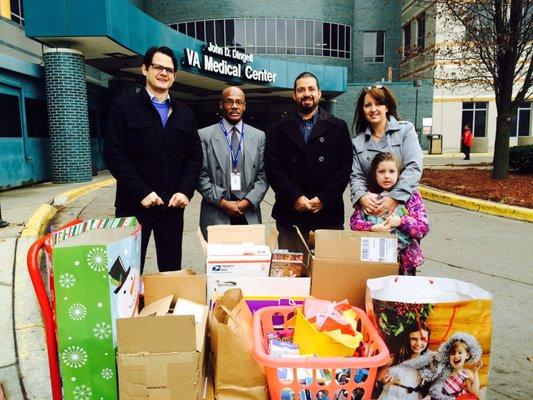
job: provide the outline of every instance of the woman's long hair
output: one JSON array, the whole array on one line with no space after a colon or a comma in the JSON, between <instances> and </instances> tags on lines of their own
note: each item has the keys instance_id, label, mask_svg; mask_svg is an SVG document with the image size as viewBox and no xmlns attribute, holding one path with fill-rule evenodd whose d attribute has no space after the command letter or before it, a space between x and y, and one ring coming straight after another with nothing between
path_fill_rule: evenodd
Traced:
<instances>
[{"instance_id":1,"label":"woman's long hair","mask_svg":"<svg viewBox=\"0 0 533 400\"><path fill-rule=\"evenodd\" d=\"M385 86L381 85L376 85L371 87L367 87L362 90L357 100L354 115L354 123L352 128L355 128L355 133L358 134L366 130L368 123L364 115L364 101L366 94L371 95L379 104L383 104L388 108L387 119L392 115L394 117L398 120L400 119L397 113L397 101L392 91Z\"/></svg>"},{"instance_id":2,"label":"woman's long hair","mask_svg":"<svg viewBox=\"0 0 533 400\"><path fill-rule=\"evenodd\" d=\"M420 353L423 354L428 351L429 347L429 338L431 333L429 329L426 324L420 322L419 324L415 323L411 325L405 330L405 334L404 339L396 357L395 364L399 364L411 358L412 353L409 335L410 334L415 332L419 332L423 330L428 333L428 338L427 336L428 342L426 348Z\"/></svg>"}]
</instances>

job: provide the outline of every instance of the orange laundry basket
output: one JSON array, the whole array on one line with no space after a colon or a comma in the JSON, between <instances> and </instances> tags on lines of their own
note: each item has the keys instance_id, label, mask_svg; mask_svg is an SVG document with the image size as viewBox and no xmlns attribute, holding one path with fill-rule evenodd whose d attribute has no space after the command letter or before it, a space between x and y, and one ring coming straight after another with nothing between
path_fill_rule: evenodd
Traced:
<instances>
[{"instance_id":1,"label":"orange laundry basket","mask_svg":"<svg viewBox=\"0 0 533 400\"><path fill-rule=\"evenodd\" d=\"M280 320L287 321L295 315L297 307L288 306L263 307L255 313L253 329L254 338L253 351L255 360L265 367L271 400L363 400L370 399L379 366L385 365L389 360L389 352L385 344L367 316L362 310L354 307L359 321L358 331L363 335L362 357L318 357L284 358L271 357L267 352L268 342L267 335L276 331L280 326Z\"/></svg>"}]
</instances>

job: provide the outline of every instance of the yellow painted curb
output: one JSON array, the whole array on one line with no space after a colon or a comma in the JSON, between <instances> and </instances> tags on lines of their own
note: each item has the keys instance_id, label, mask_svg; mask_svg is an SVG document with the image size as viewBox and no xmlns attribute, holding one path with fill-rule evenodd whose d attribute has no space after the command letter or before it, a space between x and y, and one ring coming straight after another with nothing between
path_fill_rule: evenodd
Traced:
<instances>
[{"instance_id":1,"label":"yellow painted curb","mask_svg":"<svg viewBox=\"0 0 533 400\"><path fill-rule=\"evenodd\" d=\"M426 186L420 185L420 192L423 198L429 200L470 210L511 219L529 222L533 222L533 210L527 208L501 204L489 201L471 198L432 188Z\"/></svg>"},{"instance_id":2,"label":"yellow painted curb","mask_svg":"<svg viewBox=\"0 0 533 400\"><path fill-rule=\"evenodd\" d=\"M62 206L88 193L98 189L115 183L115 178L111 178L102 181L96 182L74 189L68 191L54 197L53 205L49 204L42 204L39 208L29 219L19 237L39 237L44 234L46 228L49 222L56 214L60 206Z\"/></svg>"},{"instance_id":3,"label":"yellow painted curb","mask_svg":"<svg viewBox=\"0 0 533 400\"><path fill-rule=\"evenodd\" d=\"M39 208L30 218L26 224L20 236L23 237L39 237L43 234L47 224L54 217L57 212L57 208L49 204L42 204Z\"/></svg>"}]
</instances>

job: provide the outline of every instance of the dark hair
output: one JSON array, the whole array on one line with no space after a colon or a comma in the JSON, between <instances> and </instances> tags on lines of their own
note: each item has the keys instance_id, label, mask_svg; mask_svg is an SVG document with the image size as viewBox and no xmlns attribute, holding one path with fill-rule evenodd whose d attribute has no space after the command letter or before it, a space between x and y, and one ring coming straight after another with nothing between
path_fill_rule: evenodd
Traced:
<instances>
[{"instance_id":1,"label":"dark hair","mask_svg":"<svg viewBox=\"0 0 533 400\"><path fill-rule=\"evenodd\" d=\"M420 353L423 354L429 349L429 339L431 332L425 323L421 322L419 324L415 322L407 327L406 328L403 334L403 339L402 344L395 359L395 364L399 364L409 359L412 355L412 351L410 341L409 334L422 331L422 330L427 331L428 335L428 342L425 349Z\"/></svg>"},{"instance_id":2,"label":"dark hair","mask_svg":"<svg viewBox=\"0 0 533 400\"><path fill-rule=\"evenodd\" d=\"M397 101L392 91L383 85L378 85L370 87L364 88L361 92L356 102L356 106L355 108L353 128L355 127L355 134L365 131L368 126L368 122L364 115L364 99L367 94L371 95L379 104L383 104L388 108L387 119L392 115L394 117L398 120L400 119L397 113Z\"/></svg>"},{"instance_id":3,"label":"dark hair","mask_svg":"<svg viewBox=\"0 0 533 400\"><path fill-rule=\"evenodd\" d=\"M367 184L369 192L379 193L383 190L379 186L376 179L376 172L379 164L384 161L391 161L395 162L398 169L398 173L400 176L402 169L402 163L399 157L395 154L387 152L380 152L373 158L367 178Z\"/></svg>"},{"instance_id":4,"label":"dark hair","mask_svg":"<svg viewBox=\"0 0 533 400\"><path fill-rule=\"evenodd\" d=\"M153 46L148 49L144 56L143 61L143 65L148 69L152 63L154 54L158 52L164 54L168 56L172 59L174 69L177 70L177 59L172 49L166 46L162 46L158 47Z\"/></svg>"},{"instance_id":5,"label":"dark hair","mask_svg":"<svg viewBox=\"0 0 533 400\"><path fill-rule=\"evenodd\" d=\"M294 82L294 92L296 92L297 85L297 81L300 79L305 78L314 78L316 82L317 86L317 90L318 88L320 91L320 87L319 82L317 78L313 73L305 71L305 72L300 73L295 79Z\"/></svg>"}]
</instances>

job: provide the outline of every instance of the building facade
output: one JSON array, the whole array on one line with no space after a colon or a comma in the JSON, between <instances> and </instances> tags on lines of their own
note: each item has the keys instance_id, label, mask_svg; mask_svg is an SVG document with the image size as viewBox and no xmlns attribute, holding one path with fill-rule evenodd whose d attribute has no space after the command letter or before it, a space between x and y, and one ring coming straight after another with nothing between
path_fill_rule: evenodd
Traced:
<instances>
[{"instance_id":1,"label":"building facade","mask_svg":"<svg viewBox=\"0 0 533 400\"><path fill-rule=\"evenodd\" d=\"M97 0L80 4L62 0L0 0L0 117L0 190L51 179L56 183L90 180L90 174L104 168L101 152L108 107L114 96L138 90L143 84L140 66L143 54L151 45L167 45L175 51L181 62L172 95L191 106L197 115L200 128L219 119L217 102L220 91L229 84L241 85L247 96L247 121L263 130L273 121L293 111L292 88L294 77L307 69L319 77L324 99L322 106L352 125L355 100L364 87L377 83L389 84L398 97L400 117L416 122L423 148L427 148L427 139L422 133L422 120L435 114L431 79L423 80L403 77L401 57L402 38L400 2L377 0L258 1L214 0L202 3L190 0ZM216 54L218 48L229 52L230 56ZM208 50L213 43L214 53Z\"/></svg>"}]
</instances>

